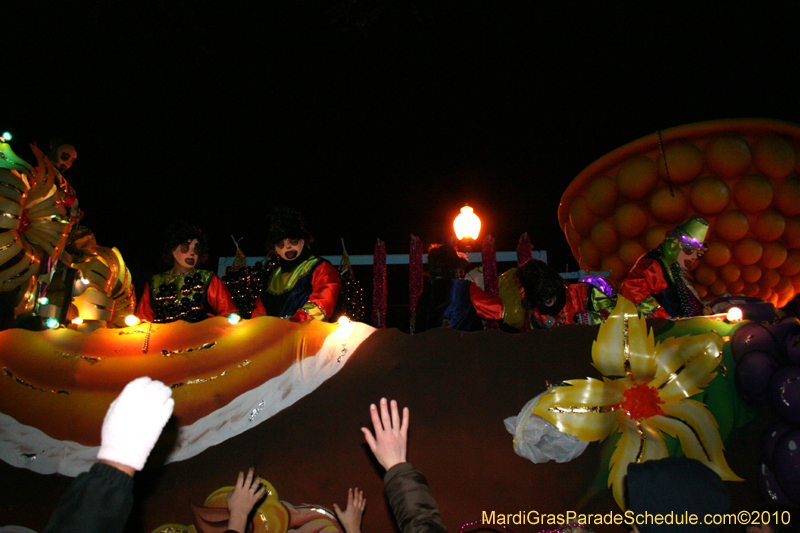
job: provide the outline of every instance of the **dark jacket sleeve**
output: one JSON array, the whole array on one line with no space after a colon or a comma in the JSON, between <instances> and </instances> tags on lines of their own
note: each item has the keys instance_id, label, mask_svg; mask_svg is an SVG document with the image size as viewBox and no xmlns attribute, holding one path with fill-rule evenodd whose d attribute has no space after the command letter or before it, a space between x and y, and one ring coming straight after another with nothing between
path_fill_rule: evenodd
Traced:
<instances>
[{"instance_id":1,"label":"dark jacket sleeve","mask_svg":"<svg viewBox=\"0 0 800 533\"><path fill-rule=\"evenodd\" d=\"M415 469L410 463L400 463L387 471L384 477L387 497L398 526L403 533L446 533L446 529L442 521L437 504L423 474Z\"/></svg>"},{"instance_id":2,"label":"dark jacket sleeve","mask_svg":"<svg viewBox=\"0 0 800 533\"><path fill-rule=\"evenodd\" d=\"M133 505L133 479L124 472L104 463L95 463L90 471L79 475L70 485L58 504L43 532L48 533L55 532L64 533L123 532Z\"/></svg>"}]
</instances>

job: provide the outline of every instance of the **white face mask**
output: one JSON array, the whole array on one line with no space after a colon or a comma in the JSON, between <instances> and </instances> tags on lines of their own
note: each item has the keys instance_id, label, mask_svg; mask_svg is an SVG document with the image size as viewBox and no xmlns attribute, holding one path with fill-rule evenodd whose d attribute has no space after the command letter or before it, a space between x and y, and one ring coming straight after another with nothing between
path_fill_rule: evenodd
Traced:
<instances>
[{"instance_id":1,"label":"white face mask","mask_svg":"<svg viewBox=\"0 0 800 533\"><path fill-rule=\"evenodd\" d=\"M193 239L177 246L172 253L174 259L173 268L178 272L186 272L192 269L196 266L198 259L198 255L196 249L199 243L198 239Z\"/></svg>"},{"instance_id":2,"label":"white face mask","mask_svg":"<svg viewBox=\"0 0 800 533\"><path fill-rule=\"evenodd\" d=\"M687 253L686 249L682 249L679 254L677 260L680 267L684 270L688 272L693 267L700 255L697 250L692 250Z\"/></svg>"},{"instance_id":3,"label":"white face mask","mask_svg":"<svg viewBox=\"0 0 800 533\"><path fill-rule=\"evenodd\" d=\"M287 238L275 245L275 250L282 259L289 261L296 259L303 251L305 242L304 239L291 239Z\"/></svg>"}]
</instances>

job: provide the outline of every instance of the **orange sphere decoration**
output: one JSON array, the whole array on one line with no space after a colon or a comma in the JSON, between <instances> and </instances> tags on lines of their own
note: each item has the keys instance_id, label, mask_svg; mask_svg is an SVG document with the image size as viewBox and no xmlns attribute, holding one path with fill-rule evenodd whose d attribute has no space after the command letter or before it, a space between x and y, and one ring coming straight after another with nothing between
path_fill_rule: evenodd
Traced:
<instances>
[{"instance_id":1,"label":"orange sphere decoration","mask_svg":"<svg viewBox=\"0 0 800 533\"><path fill-rule=\"evenodd\" d=\"M707 144L705 151L705 158L708 165L714 172L722 177L727 178L736 177L740 176L750 168L752 164L752 157L750 149L747 143L741 138L737 136L721 136L714 139Z\"/></svg>"},{"instance_id":2,"label":"orange sphere decoration","mask_svg":"<svg viewBox=\"0 0 800 533\"><path fill-rule=\"evenodd\" d=\"M640 200L646 197L653 189L656 185L657 181L657 170L656 163L649 158L641 156L632 158L625 162L619 169L617 175L617 184L621 195L626 198L633 200Z\"/></svg>"},{"instance_id":3,"label":"orange sphere decoration","mask_svg":"<svg viewBox=\"0 0 800 533\"><path fill-rule=\"evenodd\" d=\"M764 270L761 278L758 283L762 289L771 289L777 285L780 280L780 274L775 270L769 269Z\"/></svg>"},{"instance_id":4,"label":"orange sphere decoration","mask_svg":"<svg viewBox=\"0 0 800 533\"><path fill-rule=\"evenodd\" d=\"M721 268L719 271L719 278L728 283L735 281L739 279L741 275L741 269L737 264L733 263L729 263Z\"/></svg>"},{"instance_id":5,"label":"orange sphere decoration","mask_svg":"<svg viewBox=\"0 0 800 533\"><path fill-rule=\"evenodd\" d=\"M731 258L731 251L729 246L727 243L719 241L710 241L708 244L708 248L702 259L704 263L712 267L721 267L729 262Z\"/></svg>"},{"instance_id":6,"label":"orange sphere decoration","mask_svg":"<svg viewBox=\"0 0 800 533\"><path fill-rule=\"evenodd\" d=\"M662 179L667 180L667 168L669 171L669 178L673 184L682 184L690 182L702 171L704 163L704 157L702 152L695 146L684 142L679 142L665 147L664 152L666 156L667 165L664 164L664 156L660 153L657 159L658 174Z\"/></svg>"},{"instance_id":7,"label":"orange sphere decoration","mask_svg":"<svg viewBox=\"0 0 800 533\"><path fill-rule=\"evenodd\" d=\"M746 213L759 213L768 207L771 203L773 199L773 189L771 184L765 177L757 175L748 175L741 180L736 186L734 192L734 197L739 208Z\"/></svg>"},{"instance_id":8,"label":"orange sphere decoration","mask_svg":"<svg viewBox=\"0 0 800 533\"><path fill-rule=\"evenodd\" d=\"M778 271L781 275L794 276L800 272L800 249L794 249L788 250L786 259L778 269Z\"/></svg>"},{"instance_id":9,"label":"orange sphere decoration","mask_svg":"<svg viewBox=\"0 0 800 533\"><path fill-rule=\"evenodd\" d=\"M796 160L795 151L791 144L784 138L773 135L769 135L758 140L753 151L753 158L755 166L762 172L767 175L774 178L782 178L786 176L793 170Z\"/></svg>"},{"instance_id":10,"label":"orange sphere decoration","mask_svg":"<svg viewBox=\"0 0 800 533\"><path fill-rule=\"evenodd\" d=\"M666 234L669 229L665 226L661 225L651 226L645 233L644 240L645 242L645 246L648 250L656 248L664 241Z\"/></svg>"},{"instance_id":11,"label":"orange sphere decoration","mask_svg":"<svg viewBox=\"0 0 800 533\"><path fill-rule=\"evenodd\" d=\"M585 239L580 242L579 249L580 255L579 264L582 269L589 270L598 270L603 255L601 251L594 245L590 239Z\"/></svg>"},{"instance_id":12,"label":"orange sphere decoration","mask_svg":"<svg viewBox=\"0 0 800 533\"><path fill-rule=\"evenodd\" d=\"M616 254L612 254L604 257L601 263L601 270L606 271L610 271L609 277L615 281L620 281L627 275L629 271L628 267L624 264Z\"/></svg>"},{"instance_id":13,"label":"orange sphere decoration","mask_svg":"<svg viewBox=\"0 0 800 533\"><path fill-rule=\"evenodd\" d=\"M741 295L744 288L745 283L740 279L735 281L727 283L727 291L732 295Z\"/></svg>"},{"instance_id":14,"label":"orange sphere decoration","mask_svg":"<svg viewBox=\"0 0 800 533\"><path fill-rule=\"evenodd\" d=\"M645 230L648 221L646 213L643 208L636 204L632 203L626 203L619 206L614 213L614 225L621 236L630 238L639 236Z\"/></svg>"},{"instance_id":15,"label":"orange sphere decoration","mask_svg":"<svg viewBox=\"0 0 800 533\"><path fill-rule=\"evenodd\" d=\"M694 286L697 293L700 298L705 298L708 293L708 289L704 286L698 284L698 285Z\"/></svg>"},{"instance_id":16,"label":"orange sphere decoration","mask_svg":"<svg viewBox=\"0 0 800 533\"><path fill-rule=\"evenodd\" d=\"M682 190L677 188L662 187L655 191L650 200L650 210L657 220L672 224L681 223L687 218L687 212L689 205L688 200Z\"/></svg>"},{"instance_id":17,"label":"orange sphere decoration","mask_svg":"<svg viewBox=\"0 0 800 533\"><path fill-rule=\"evenodd\" d=\"M575 199L575 200L570 207L569 214L570 223L579 234L585 236L589 236L590 232L595 220L595 218L589 208L587 200L584 198L580 197Z\"/></svg>"},{"instance_id":18,"label":"orange sphere decoration","mask_svg":"<svg viewBox=\"0 0 800 533\"><path fill-rule=\"evenodd\" d=\"M800 214L800 180L795 175L787 178L776 188L775 201L775 205L784 215L791 216Z\"/></svg>"},{"instance_id":19,"label":"orange sphere decoration","mask_svg":"<svg viewBox=\"0 0 800 533\"><path fill-rule=\"evenodd\" d=\"M759 293L761 289L759 285L755 283L745 283L741 293L746 296L751 297L755 297Z\"/></svg>"},{"instance_id":20,"label":"orange sphere decoration","mask_svg":"<svg viewBox=\"0 0 800 533\"><path fill-rule=\"evenodd\" d=\"M762 269L758 264L753 264L742 267L741 272L741 278L747 283L754 283L758 282L762 275Z\"/></svg>"},{"instance_id":21,"label":"orange sphere decoration","mask_svg":"<svg viewBox=\"0 0 800 533\"><path fill-rule=\"evenodd\" d=\"M775 240L781 237L785 231L786 223L785 217L777 211L773 209L765 209L758 217L752 226L753 232L762 242L766 242Z\"/></svg>"},{"instance_id":22,"label":"orange sphere decoration","mask_svg":"<svg viewBox=\"0 0 800 533\"><path fill-rule=\"evenodd\" d=\"M785 220L785 229L781 239L790 247L800 247L800 217L787 217Z\"/></svg>"},{"instance_id":23,"label":"orange sphere decoration","mask_svg":"<svg viewBox=\"0 0 800 533\"><path fill-rule=\"evenodd\" d=\"M645 254L648 250L635 240L627 240L620 244L618 251L619 257L627 267L632 267L638 260L641 256Z\"/></svg>"},{"instance_id":24,"label":"orange sphere decoration","mask_svg":"<svg viewBox=\"0 0 800 533\"><path fill-rule=\"evenodd\" d=\"M587 189L586 194L586 199L588 206L592 213L600 217L605 217L613 213L617 199L618 192L616 181L608 176L602 176L591 183Z\"/></svg>"},{"instance_id":25,"label":"orange sphere decoration","mask_svg":"<svg viewBox=\"0 0 800 533\"><path fill-rule=\"evenodd\" d=\"M733 257L741 266L753 264L759 261L763 253L763 246L758 240L748 237L737 242L733 248Z\"/></svg>"},{"instance_id":26,"label":"orange sphere decoration","mask_svg":"<svg viewBox=\"0 0 800 533\"><path fill-rule=\"evenodd\" d=\"M793 287L791 282L791 278L787 276L780 276L780 278L773 290L777 293L782 295L793 291Z\"/></svg>"},{"instance_id":27,"label":"orange sphere decoration","mask_svg":"<svg viewBox=\"0 0 800 533\"><path fill-rule=\"evenodd\" d=\"M774 269L779 267L783 264L787 257L787 250L786 245L778 241L774 241L763 244L763 253L761 258L759 264L765 268Z\"/></svg>"},{"instance_id":28,"label":"orange sphere decoration","mask_svg":"<svg viewBox=\"0 0 800 533\"><path fill-rule=\"evenodd\" d=\"M694 279L699 283L706 286L710 286L717 281L717 275L715 271L711 268L706 265L699 265L693 274Z\"/></svg>"},{"instance_id":29,"label":"orange sphere decoration","mask_svg":"<svg viewBox=\"0 0 800 533\"><path fill-rule=\"evenodd\" d=\"M718 216L713 227L714 234L727 242L732 243L741 239L746 235L749 229L749 220L745 214L736 210L729 210Z\"/></svg>"},{"instance_id":30,"label":"orange sphere decoration","mask_svg":"<svg viewBox=\"0 0 800 533\"><path fill-rule=\"evenodd\" d=\"M705 177L696 181L692 186L690 194L691 204L698 212L704 215L713 215L721 212L728 206L730 199L730 191L728 185L723 181L714 177Z\"/></svg>"},{"instance_id":31,"label":"orange sphere decoration","mask_svg":"<svg viewBox=\"0 0 800 533\"><path fill-rule=\"evenodd\" d=\"M593 226L591 232L591 240L597 248L604 252L611 252L616 251L618 244L618 236L613 223L608 220L598 220Z\"/></svg>"},{"instance_id":32,"label":"orange sphere decoration","mask_svg":"<svg viewBox=\"0 0 800 533\"><path fill-rule=\"evenodd\" d=\"M712 284L712 285L708 287L709 293L713 294L713 295L717 296L721 295L725 293L727 289L727 287L724 281L719 279Z\"/></svg>"}]
</instances>

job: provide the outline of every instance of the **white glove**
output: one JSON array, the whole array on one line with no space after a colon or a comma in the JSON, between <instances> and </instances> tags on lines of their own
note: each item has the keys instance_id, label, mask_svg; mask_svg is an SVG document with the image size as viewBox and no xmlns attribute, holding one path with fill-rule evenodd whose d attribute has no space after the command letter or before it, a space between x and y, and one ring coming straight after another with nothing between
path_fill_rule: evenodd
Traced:
<instances>
[{"instance_id":1,"label":"white glove","mask_svg":"<svg viewBox=\"0 0 800 533\"><path fill-rule=\"evenodd\" d=\"M101 445L97 458L129 466L138 471L142 469L163 428L173 412L174 402L171 396L171 389L161 382L152 380L148 377L140 377L128 384L110 406L105 417L102 428Z\"/></svg>"}]
</instances>

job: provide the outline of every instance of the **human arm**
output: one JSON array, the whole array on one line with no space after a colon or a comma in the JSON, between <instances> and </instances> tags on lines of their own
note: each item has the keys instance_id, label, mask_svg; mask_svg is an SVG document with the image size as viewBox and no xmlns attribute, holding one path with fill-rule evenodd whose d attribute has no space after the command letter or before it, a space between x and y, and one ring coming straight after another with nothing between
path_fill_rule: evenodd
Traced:
<instances>
[{"instance_id":1,"label":"human arm","mask_svg":"<svg viewBox=\"0 0 800 533\"><path fill-rule=\"evenodd\" d=\"M504 317L504 309L503 300L498 296L494 296L483 290L475 283L470 283L470 298L477 313L481 318L489 320L490 319L499 320Z\"/></svg>"},{"instance_id":2,"label":"human arm","mask_svg":"<svg viewBox=\"0 0 800 533\"><path fill-rule=\"evenodd\" d=\"M148 281L145 285L142 297L136 310L135 314L140 320L145 321L152 322L154 317L150 302L150 284Z\"/></svg>"},{"instance_id":3,"label":"human arm","mask_svg":"<svg viewBox=\"0 0 800 533\"><path fill-rule=\"evenodd\" d=\"M218 276L214 274L209 282L209 286L206 294L208 303L214 311L215 316L228 316L234 313L238 314L238 310L230 293L227 288Z\"/></svg>"},{"instance_id":4,"label":"human arm","mask_svg":"<svg viewBox=\"0 0 800 533\"><path fill-rule=\"evenodd\" d=\"M361 529L361 521L366 504L366 500L363 495L363 490L349 488L348 493L347 506L343 512L335 502L334 509L338 518L346 533L360 533Z\"/></svg>"},{"instance_id":5,"label":"human arm","mask_svg":"<svg viewBox=\"0 0 800 533\"><path fill-rule=\"evenodd\" d=\"M382 397L379 408L372 404L369 408L375 435L366 428L361 429L369 446L379 463L387 470L384 476L387 497L398 525L403 533L444 533L446 529L442 522L436 502L424 476L406 461L407 435L409 420L409 409L404 407L401 418L398 409L397 402L392 400L390 404Z\"/></svg>"},{"instance_id":6,"label":"human arm","mask_svg":"<svg viewBox=\"0 0 800 533\"><path fill-rule=\"evenodd\" d=\"M325 320L331 317L335 308L341 288L341 279L338 272L334 266L326 261L322 261L314 271L312 277L312 291L306 303L289 319L294 322L301 322L312 319Z\"/></svg>"},{"instance_id":7,"label":"human arm","mask_svg":"<svg viewBox=\"0 0 800 533\"><path fill-rule=\"evenodd\" d=\"M266 487L260 481L260 476L253 477L253 468L249 468L246 477L243 472L239 472L237 482L233 490L229 492L226 501L230 516L228 523L228 530L240 533L244 533L247 524L247 520L254 507L257 503L264 495L266 491Z\"/></svg>"},{"instance_id":8,"label":"human arm","mask_svg":"<svg viewBox=\"0 0 800 533\"><path fill-rule=\"evenodd\" d=\"M141 377L129 383L110 406L103 422L98 460L88 473L81 474L70 486L51 516L45 531L74 532L92 532L123 531L133 504L133 473L141 469L173 410L174 401L171 397L171 389L162 383L146 377Z\"/></svg>"},{"instance_id":9,"label":"human arm","mask_svg":"<svg viewBox=\"0 0 800 533\"><path fill-rule=\"evenodd\" d=\"M645 317L669 317L656 300L654 295L659 294L668 287L668 283L664 276L662 268L658 261L649 257L642 257L637 262L620 287L620 294L636 305L638 312Z\"/></svg>"}]
</instances>

